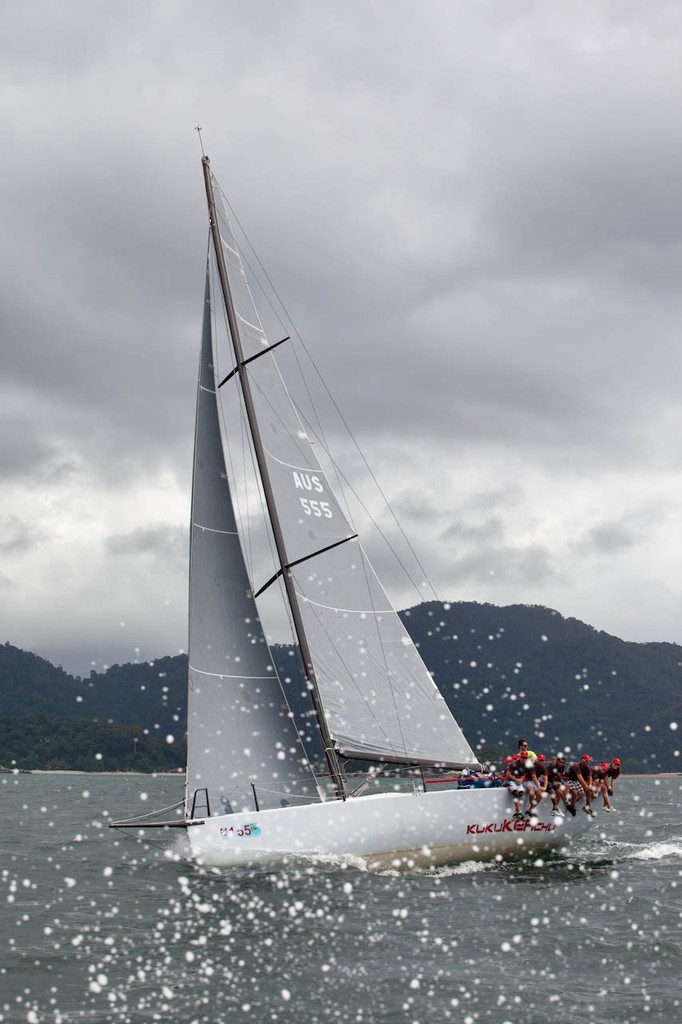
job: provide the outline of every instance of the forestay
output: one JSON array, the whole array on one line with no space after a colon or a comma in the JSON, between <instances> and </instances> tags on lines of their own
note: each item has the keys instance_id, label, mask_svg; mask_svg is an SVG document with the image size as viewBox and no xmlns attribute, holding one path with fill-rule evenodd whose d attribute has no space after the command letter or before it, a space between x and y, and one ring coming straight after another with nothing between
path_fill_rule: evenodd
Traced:
<instances>
[{"instance_id":1,"label":"forestay","mask_svg":"<svg viewBox=\"0 0 682 1024\"><path fill-rule=\"evenodd\" d=\"M283 801L292 803L316 801L318 797L315 781L289 712L260 623L245 565L231 501L220 434L214 367L209 286L207 277L197 400L190 552L188 735L188 813L207 814L207 797L212 815L255 808L252 782L255 786L260 808L284 806Z\"/></svg>"},{"instance_id":2,"label":"forestay","mask_svg":"<svg viewBox=\"0 0 682 1024\"><path fill-rule=\"evenodd\" d=\"M340 754L373 760L466 766L477 761L380 584L330 486L282 380L271 352L249 362L248 373L270 480L286 550L286 559L295 587L329 731ZM223 250L245 361L263 351L269 344L256 311L220 188L213 177Z\"/></svg>"}]
</instances>

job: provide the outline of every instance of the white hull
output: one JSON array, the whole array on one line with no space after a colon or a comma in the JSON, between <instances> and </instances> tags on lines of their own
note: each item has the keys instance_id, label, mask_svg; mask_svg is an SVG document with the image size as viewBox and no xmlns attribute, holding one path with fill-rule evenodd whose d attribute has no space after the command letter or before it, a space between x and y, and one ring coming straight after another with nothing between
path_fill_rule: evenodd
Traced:
<instances>
[{"instance_id":1,"label":"white hull","mask_svg":"<svg viewBox=\"0 0 682 1024\"><path fill-rule=\"evenodd\" d=\"M202 865L218 867L281 861L295 856L361 858L370 869L443 866L468 861L483 861L516 856L538 855L563 846L586 831L593 820L579 810L576 817L551 816L550 800L542 800L538 820L512 820L512 801L506 788L404 793L385 793L317 804L211 817L187 827L193 857Z\"/></svg>"}]
</instances>

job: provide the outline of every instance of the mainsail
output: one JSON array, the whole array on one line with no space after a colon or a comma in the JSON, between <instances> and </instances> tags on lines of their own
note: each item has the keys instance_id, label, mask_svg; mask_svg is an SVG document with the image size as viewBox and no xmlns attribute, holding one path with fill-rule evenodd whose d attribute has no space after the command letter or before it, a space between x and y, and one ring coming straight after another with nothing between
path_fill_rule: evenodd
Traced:
<instances>
[{"instance_id":1,"label":"mainsail","mask_svg":"<svg viewBox=\"0 0 682 1024\"><path fill-rule=\"evenodd\" d=\"M292 578L329 733L340 755L383 761L468 766L478 762L386 595L331 488L280 375L252 298L224 198L210 171L222 251L248 379L265 458L267 473L286 553L283 569Z\"/></svg>"},{"instance_id":2,"label":"mainsail","mask_svg":"<svg viewBox=\"0 0 682 1024\"><path fill-rule=\"evenodd\" d=\"M207 273L201 354L197 398L190 550L188 740L188 814L202 815L254 809L254 783L259 807L265 808L318 799L316 784L287 705L258 616L240 544L228 484L219 423L214 366L209 278Z\"/></svg>"}]
</instances>

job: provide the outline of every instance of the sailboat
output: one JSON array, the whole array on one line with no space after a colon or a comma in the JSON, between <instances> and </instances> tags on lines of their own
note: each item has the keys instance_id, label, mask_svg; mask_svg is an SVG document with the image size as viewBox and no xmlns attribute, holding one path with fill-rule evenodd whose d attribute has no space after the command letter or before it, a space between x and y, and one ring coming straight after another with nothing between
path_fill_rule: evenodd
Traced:
<instances>
[{"instance_id":1,"label":"sailboat","mask_svg":"<svg viewBox=\"0 0 682 1024\"><path fill-rule=\"evenodd\" d=\"M590 826L586 816L552 817L544 800L536 818L513 818L513 801L506 788L446 788L426 779L436 769L472 771L481 767L385 592L339 500L274 359L280 341L269 342L258 314L223 194L205 155L202 162L209 218L209 246L196 411L190 543L188 708L186 793L182 820L157 824L186 827L192 857L202 865L218 867L285 860L292 857L361 859L369 868L430 868L459 862L540 853L564 844ZM275 574L259 588L248 571L227 469L220 395L228 380L238 388L275 552ZM284 593L324 754L323 769L308 758L261 624L255 598L277 581ZM228 325L230 369L221 380L213 320L218 306ZM345 771L350 758L371 768L359 778ZM401 788L394 780L397 765L409 768ZM212 279L220 282L213 296Z\"/></svg>"}]
</instances>

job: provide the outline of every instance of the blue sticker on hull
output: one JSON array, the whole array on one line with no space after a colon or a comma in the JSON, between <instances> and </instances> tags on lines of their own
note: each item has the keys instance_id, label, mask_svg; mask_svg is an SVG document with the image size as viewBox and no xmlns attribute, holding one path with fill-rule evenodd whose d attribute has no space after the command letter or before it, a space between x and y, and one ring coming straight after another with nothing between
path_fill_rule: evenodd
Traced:
<instances>
[{"instance_id":1,"label":"blue sticker on hull","mask_svg":"<svg viewBox=\"0 0 682 1024\"><path fill-rule=\"evenodd\" d=\"M240 839L258 836L262 833L259 825L255 823L246 823L239 826L221 826L219 832L222 839L227 840Z\"/></svg>"}]
</instances>

